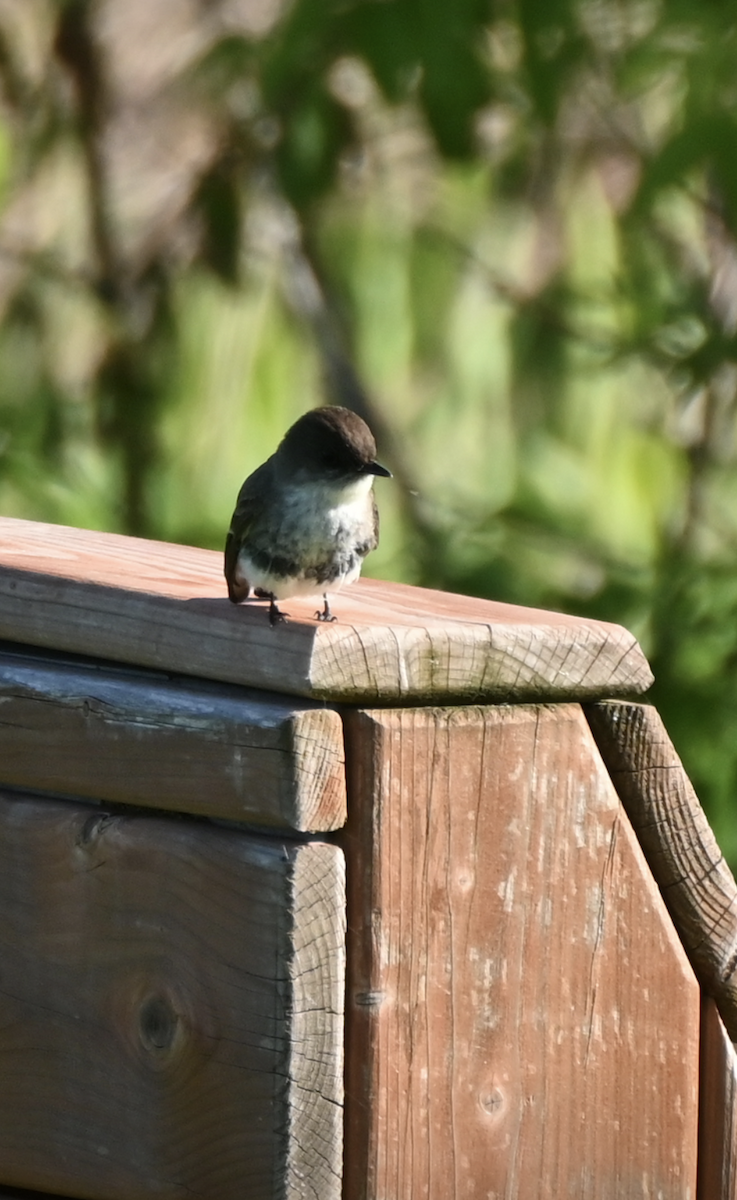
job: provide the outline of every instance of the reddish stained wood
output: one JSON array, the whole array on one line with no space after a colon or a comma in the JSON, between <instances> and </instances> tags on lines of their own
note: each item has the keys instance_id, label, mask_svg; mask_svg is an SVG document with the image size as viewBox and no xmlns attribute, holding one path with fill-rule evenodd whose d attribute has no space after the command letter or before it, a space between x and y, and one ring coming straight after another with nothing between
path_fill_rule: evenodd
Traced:
<instances>
[{"instance_id":1,"label":"reddish stained wood","mask_svg":"<svg viewBox=\"0 0 737 1200\"><path fill-rule=\"evenodd\" d=\"M620 626L400 585L363 581L335 599L336 624L320 624L314 620L315 601L289 600L290 623L271 629L262 602L235 607L226 598L219 553L5 518L0 520L0 638L299 695L366 703L470 699L591 698L640 692L653 680L636 640Z\"/></svg>"},{"instance_id":2,"label":"reddish stained wood","mask_svg":"<svg viewBox=\"0 0 737 1200\"><path fill-rule=\"evenodd\" d=\"M0 1180L5 1184L95 1200L272 1200L276 1197L338 1200L342 1157L342 1010L344 990L344 881L342 853L331 845L259 839L199 822L146 815L109 816L86 805L0 794L0 901L2 948L0 999Z\"/></svg>"},{"instance_id":3,"label":"reddish stained wood","mask_svg":"<svg viewBox=\"0 0 737 1200\"><path fill-rule=\"evenodd\" d=\"M737 1040L737 885L712 832L695 793L657 711L650 706L622 701L588 706L587 714L604 760L642 846L655 879L658 883L697 975L707 992L714 996L730 1036Z\"/></svg>"},{"instance_id":4,"label":"reddish stained wood","mask_svg":"<svg viewBox=\"0 0 737 1200\"><path fill-rule=\"evenodd\" d=\"M698 1200L737 1200L737 1056L713 1000L704 996L702 1004L702 1031L700 1093L698 1178Z\"/></svg>"},{"instance_id":5,"label":"reddish stained wood","mask_svg":"<svg viewBox=\"0 0 737 1200\"><path fill-rule=\"evenodd\" d=\"M579 709L574 706L353 712L347 716L348 824L343 835L348 867L348 946L345 1200L472 1200L652 1197L680 1200L695 1196L699 1025L699 988Z\"/></svg>"},{"instance_id":6,"label":"reddish stained wood","mask_svg":"<svg viewBox=\"0 0 737 1200\"><path fill-rule=\"evenodd\" d=\"M173 678L157 673L0 650L0 783L15 787L215 817L288 830L319 832L337 828L345 821L345 782L342 722L337 712L326 707L207 682Z\"/></svg>"}]
</instances>

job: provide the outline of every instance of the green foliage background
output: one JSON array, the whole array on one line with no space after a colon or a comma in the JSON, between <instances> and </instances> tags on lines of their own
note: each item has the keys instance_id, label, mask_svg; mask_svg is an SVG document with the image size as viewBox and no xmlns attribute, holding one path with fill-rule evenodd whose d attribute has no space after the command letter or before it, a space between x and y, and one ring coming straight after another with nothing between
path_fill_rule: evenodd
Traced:
<instances>
[{"instance_id":1,"label":"green foliage background","mask_svg":"<svg viewBox=\"0 0 737 1200\"><path fill-rule=\"evenodd\" d=\"M729 6L707 0L310 0L13 0L0 6L0 509L2 513L220 547L238 486L300 413L327 398L354 406L370 420L395 480L381 489L383 543L368 567L376 575L619 621L639 636L657 674L653 695L729 857L737 862L737 474L734 461L737 378L737 23Z\"/></svg>"}]
</instances>

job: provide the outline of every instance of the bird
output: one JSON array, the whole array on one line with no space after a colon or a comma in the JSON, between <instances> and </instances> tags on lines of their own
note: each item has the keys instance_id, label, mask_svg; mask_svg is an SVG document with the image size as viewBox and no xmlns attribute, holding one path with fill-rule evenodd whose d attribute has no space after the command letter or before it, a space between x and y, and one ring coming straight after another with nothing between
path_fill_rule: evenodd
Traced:
<instances>
[{"instance_id":1,"label":"bird","mask_svg":"<svg viewBox=\"0 0 737 1200\"><path fill-rule=\"evenodd\" d=\"M358 579L365 556L378 546L379 522L373 483L376 476L391 477L391 472L376 461L376 442L366 422L350 409L331 405L309 410L289 428L274 454L247 478L240 489L226 540L224 568L229 598L235 605L254 595L270 601L269 618L272 627L288 618L276 602L294 596L322 595L323 608L315 613L317 621L335 621L327 595Z\"/></svg>"}]
</instances>

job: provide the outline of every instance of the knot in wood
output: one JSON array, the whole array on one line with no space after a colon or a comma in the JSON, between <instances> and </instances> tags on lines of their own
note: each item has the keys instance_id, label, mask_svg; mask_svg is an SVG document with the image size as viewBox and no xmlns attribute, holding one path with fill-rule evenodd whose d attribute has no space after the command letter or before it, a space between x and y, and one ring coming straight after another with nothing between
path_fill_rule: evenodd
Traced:
<instances>
[{"instance_id":1,"label":"knot in wood","mask_svg":"<svg viewBox=\"0 0 737 1200\"><path fill-rule=\"evenodd\" d=\"M84 848L94 843L107 826L111 824L116 818L110 813L95 813L85 819L78 834L76 841L77 846Z\"/></svg>"},{"instance_id":2,"label":"knot in wood","mask_svg":"<svg viewBox=\"0 0 737 1200\"><path fill-rule=\"evenodd\" d=\"M179 1018L166 997L159 995L155 995L147 998L142 1004L139 1016L139 1028L141 1040L145 1048L155 1052L165 1051L170 1049L174 1041L179 1023Z\"/></svg>"}]
</instances>

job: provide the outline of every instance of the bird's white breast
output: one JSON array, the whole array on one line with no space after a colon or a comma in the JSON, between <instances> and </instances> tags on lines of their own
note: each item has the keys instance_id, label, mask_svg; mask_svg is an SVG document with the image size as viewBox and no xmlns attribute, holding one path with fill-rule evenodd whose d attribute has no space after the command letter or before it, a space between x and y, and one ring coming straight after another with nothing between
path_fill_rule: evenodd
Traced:
<instances>
[{"instance_id":1,"label":"bird's white breast","mask_svg":"<svg viewBox=\"0 0 737 1200\"><path fill-rule=\"evenodd\" d=\"M295 485L284 490L282 505L283 512L282 527L284 541L291 541L295 536L299 537L307 556L331 549L338 537L348 535L360 538L371 510L369 496L373 481L373 476L366 476L341 489L318 484Z\"/></svg>"},{"instance_id":2,"label":"bird's white breast","mask_svg":"<svg viewBox=\"0 0 737 1200\"><path fill-rule=\"evenodd\" d=\"M313 482L292 484L284 487L280 498L280 519L273 549L276 555L301 563L305 569L288 578L264 568L253 561L246 544L238 556L237 577L251 586L272 593L279 599L302 595L307 596L320 594L326 590L335 591L358 578L363 560L356 553L351 556L350 566L327 584L318 582L308 568L331 560L336 554L336 547L343 546L348 551L365 542L373 530L373 503L370 495L374 476L363 476L343 489Z\"/></svg>"}]
</instances>

